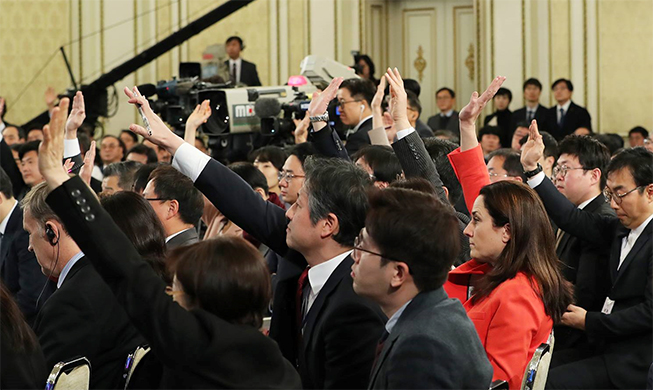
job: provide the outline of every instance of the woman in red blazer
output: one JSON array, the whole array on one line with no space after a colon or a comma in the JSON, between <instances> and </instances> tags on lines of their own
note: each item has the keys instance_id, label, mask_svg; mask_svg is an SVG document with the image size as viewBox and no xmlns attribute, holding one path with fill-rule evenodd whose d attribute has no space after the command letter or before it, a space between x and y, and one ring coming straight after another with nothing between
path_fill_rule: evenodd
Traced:
<instances>
[{"instance_id":1,"label":"woman in red blazer","mask_svg":"<svg viewBox=\"0 0 653 390\"><path fill-rule=\"evenodd\" d=\"M571 287L563 280L555 253L553 233L544 206L535 192L522 183L505 181L491 184L480 146L477 142L474 123L483 108L506 79L498 76L480 98L475 92L469 103L460 113L461 147L450 154L449 158L463 188L464 196L473 219L464 231L470 241L471 260L450 272L445 288L449 296L460 300L474 324L494 370L493 380L500 379L508 381L510 388L519 388L527 364L538 346L548 340L554 321L559 321L572 298Z\"/></svg>"}]
</instances>

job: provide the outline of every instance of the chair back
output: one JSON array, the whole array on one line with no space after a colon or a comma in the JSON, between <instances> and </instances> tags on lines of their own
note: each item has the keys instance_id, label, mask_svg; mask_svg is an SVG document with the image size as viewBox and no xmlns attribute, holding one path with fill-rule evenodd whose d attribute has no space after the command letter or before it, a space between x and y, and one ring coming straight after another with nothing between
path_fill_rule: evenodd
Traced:
<instances>
[{"instance_id":1,"label":"chair back","mask_svg":"<svg viewBox=\"0 0 653 390\"><path fill-rule=\"evenodd\" d=\"M151 349L148 345L143 345L137 347L133 352L129 354L126 360L123 377L124 383L124 389L133 389L154 388L158 387L162 373L162 367L159 361L150 353Z\"/></svg>"},{"instance_id":2,"label":"chair back","mask_svg":"<svg viewBox=\"0 0 653 390\"><path fill-rule=\"evenodd\" d=\"M80 357L69 361L57 363L53 368L46 382L45 390L87 390L89 387L91 368L89 360L84 357Z\"/></svg>"},{"instance_id":3,"label":"chair back","mask_svg":"<svg viewBox=\"0 0 653 390\"><path fill-rule=\"evenodd\" d=\"M528 364L522 381L521 390L544 390L545 387L552 356L555 341L553 329L546 343L542 343L536 350L532 358Z\"/></svg>"}]
</instances>

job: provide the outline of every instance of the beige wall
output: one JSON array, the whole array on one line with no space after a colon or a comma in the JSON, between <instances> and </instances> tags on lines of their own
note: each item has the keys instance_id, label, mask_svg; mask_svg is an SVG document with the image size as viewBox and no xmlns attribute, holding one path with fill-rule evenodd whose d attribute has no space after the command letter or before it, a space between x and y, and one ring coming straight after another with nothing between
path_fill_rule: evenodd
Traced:
<instances>
[{"instance_id":1,"label":"beige wall","mask_svg":"<svg viewBox=\"0 0 653 390\"><path fill-rule=\"evenodd\" d=\"M506 84L514 93L513 109L522 104L521 83L526 77L538 77L544 86L542 103L552 104L549 90L550 82L559 77L571 77L575 86L574 101L589 108L595 129L624 134L633 126L642 125L653 131L652 103L653 99L653 0L258 0L116 84L118 88L127 85L156 82L176 75L178 61L200 61L203 50L210 44L223 43L227 35L241 35L248 46L242 57L256 63L263 84L274 85L284 82L288 76L298 72L299 63L306 54L319 54L335 58L346 64L351 64L350 50L376 53L377 77L387 65L403 66L410 75L417 77L413 64L416 57L415 48L406 46L405 33L426 39L423 44L427 61L423 89L429 97L439 85L453 85L462 90L457 106L463 106L471 88L484 88L496 73L508 76ZM71 60L76 78L89 82L188 22L202 15L221 2L214 0L0 0L0 94L9 101L8 122L23 123L44 110L43 93L49 84L62 93L71 84L57 47L64 45ZM139 118L120 95L117 115L104 121L106 132L115 133ZM415 28L404 28L406 15L430 15L432 11L433 26L425 27L423 38ZM471 37L474 41L472 68L465 66ZM425 115L434 110L434 101L424 96ZM34 81L19 100L19 95L33 77ZM51 62L36 76L51 55ZM465 78L471 68L473 79ZM129 21L135 14L140 16L136 21ZM464 8L473 5L473 14ZM465 30L470 23L475 29Z\"/></svg>"}]
</instances>

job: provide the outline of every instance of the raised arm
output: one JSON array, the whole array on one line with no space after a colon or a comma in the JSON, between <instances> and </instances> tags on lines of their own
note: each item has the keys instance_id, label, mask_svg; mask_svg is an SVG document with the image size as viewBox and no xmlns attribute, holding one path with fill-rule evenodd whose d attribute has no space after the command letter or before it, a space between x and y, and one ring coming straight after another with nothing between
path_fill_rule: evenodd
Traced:
<instances>
[{"instance_id":1,"label":"raised arm","mask_svg":"<svg viewBox=\"0 0 653 390\"><path fill-rule=\"evenodd\" d=\"M468 104L459 112L461 148L455 150L449 154L449 158L460 183L463 189L463 193L468 210L471 212L474 203L480 192L481 188L490 183L489 177L481 149L477 139L475 122L485 106L494 96L505 80L505 77L499 76L493 80L491 84L481 96L475 91L472 95Z\"/></svg>"},{"instance_id":2,"label":"raised arm","mask_svg":"<svg viewBox=\"0 0 653 390\"><path fill-rule=\"evenodd\" d=\"M319 153L325 156L330 157L341 158L347 160L351 160L338 134L325 122L322 121L313 123L313 131L311 141ZM338 89L344 78L334 78L326 89L321 93L316 91L313 95L306 115L309 117L322 115L327 111L328 103L336 97Z\"/></svg>"},{"instance_id":3,"label":"raised arm","mask_svg":"<svg viewBox=\"0 0 653 390\"><path fill-rule=\"evenodd\" d=\"M191 114L186 121L184 137L184 141L194 146L197 129L204 123L206 123L211 114L210 101L205 99L201 104L202 105L197 105L193 112Z\"/></svg>"}]
</instances>

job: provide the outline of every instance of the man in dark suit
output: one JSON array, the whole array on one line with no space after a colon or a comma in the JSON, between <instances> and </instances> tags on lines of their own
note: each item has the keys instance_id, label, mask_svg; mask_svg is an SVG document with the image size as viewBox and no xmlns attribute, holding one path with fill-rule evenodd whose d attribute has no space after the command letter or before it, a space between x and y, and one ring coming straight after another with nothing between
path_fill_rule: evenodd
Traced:
<instances>
[{"instance_id":1,"label":"man in dark suit","mask_svg":"<svg viewBox=\"0 0 653 390\"><path fill-rule=\"evenodd\" d=\"M226 40L225 49L229 59L224 63L229 69L230 80L233 85L237 85L242 84L246 86L261 86L261 84L255 64L244 60L240 56L241 51L245 49L245 47L241 38L237 36L231 36Z\"/></svg>"},{"instance_id":2,"label":"man in dark suit","mask_svg":"<svg viewBox=\"0 0 653 390\"><path fill-rule=\"evenodd\" d=\"M194 225L199 221L202 214L204 203L202 195L193 185L192 181L169 165L163 165L156 168L150 175L149 181L143 192L144 198L149 201L163 225L167 235L166 240L167 248L171 249L195 243L200 240Z\"/></svg>"},{"instance_id":3,"label":"man in dark suit","mask_svg":"<svg viewBox=\"0 0 653 390\"><path fill-rule=\"evenodd\" d=\"M610 161L610 153L606 147L593 138L572 135L565 138L559 145L560 156L552 177L558 190L577 207L588 212L608 216L615 217L615 213L606 201L602 191L605 187L606 179L605 173ZM609 291L610 283L608 268L609 252L608 248L594 245L559 229L556 235L556 255L564 263L563 276L574 285L575 304L589 311L600 311ZM582 331L565 326L555 326L555 352L552 365L556 365L559 352L565 349L587 344L586 336Z\"/></svg>"},{"instance_id":4,"label":"man in dark suit","mask_svg":"<svg viewBox=\"0 0 653 390\"><path fill-rule=\"evenodd\" d=\"M565 356L567 363L554 368L549 372L547 388L645 388L648 368L653 360L652 346L653 316L652 310L653 298L653 153L641 148L628 149L616 155L611 161L607 169L607 183L605 192L617 216L598 214L579 209L556 190L554 186L540 170L536 162L542 156L544 147L539 133L535 127L531 132L531 139L522 148L522 162L529 185L537 191L545 206L549 215L559 228L572 235L610 252L608 264L611 286L600 311L589 311L577 305L569 305L561 324L585 331L589 340L594 345L592 349L561 351Z\"/></svg>"},{"instance_id":5,"label":"man in dark suit","mask_svg":"<svg viewBox=\"0 0 653 390\"><path fill-rule=\"evenodd\" d=\"M57 279L57 289L42 307L35 320L34 329L39 339L48 367L53 367L56 363L80 356L86 357L91 363L93 371L89 387L102 389L117 388L121 382L124 364L128 354L145 341L131 323L110 289L84 256L75 242L68 234L60 220L45 202L48 192L46 183L41 183L33 188L22 201L21 205L24 210L24 227L30 236L30 249L34 252L44 274ZM89 213L87 219L95 217Z\"/></svg>"},{"instance_id":6,"label":"man in dark suit","mask_svg":"<svg viewBox=\"0 0 653 390\"><path fill-rule=\"evenodd\" d=\"M453 389L489 389L493 371L474 326L459 301L448 297L442 286L459 249L458 237L450 233L457 228L458 220L451 209L431 195L398 188L389 188L370 195L371 206L366 219L366 227L362 230L353 253L354 263L352 270L354 291L378 303L389 318L377 349L377 355L368 388L377 389L418 388ZM441 238L433 241L433 236Z\"/></svg>"},{"instance_id":7,"label":"man in dark suit","mask_svg":"<svg viewBox=\"0 0 653 390\"><path fill-rule=\"evenodd\" d=\"M549 129L546 120L548 109L541 105L539 101L542 89L542 86L539 80L535 78L528 78L523 85L523 91L525 106L517 110L512 112L511 125L511 132L514 132L520 122L525 122L530 123L534 119L536 119L540 128L545 129ZM503 145L503 147L509 147L512 145Z\"/></svg>"},{"instance_id":8,"label":"man in dark suit","mask_svg":"<svg viewBox=\"0 0 653 390\"><path fill-rule=\"evenodd\" d=\"M577 129L583 127L592 130L591 123L591 117L587 110L571 101L573 90L573 85L571 81L566 79L558 79L552 85L553 94L557 104L549 109L546 121L546 125L549 132L559 141L567 135L572 133ZM547 129L543 126L542 129Z\"/></svg>"},{"instance_id":9,"label":"man in dark suit","mask_svg":"<svg viewBox=\"0 0 653 390\"><path fill-rule=\"evenodd\" d=\"M4 283L15 299L28 324L32 325L38 311L37 303L40 307L54 291L55 284L48 280L42 272L34 254L28 250L29 244L29 235L23 228L23 212L13 196L12 184L7 174L0 167L0 274Z\"/></svg>"},{"instance_id":10,"label":"man in dark suit","mask_svg":"<svg viewBox=\"0 0 653 390\"><path fill-rule=\"evenodd\" d=\"M368 132L373 126L373 119L371 104L376 91L376 87L372 81L365 79L347 79L341 85L337 97L339 102L340 118L343 124L351 128L347 132L346 149L350 157L362 147L370 144L370 140Z\"/></svg>"},{"instance_id":11,"label":"man in dark suit","mask_svg":"<svg viewBox=\"0 0 653 390\"><path fill-rule=\"evenodd\" d=\"M451 88L444 87L436 91L436 103L440 111L440 113L430 117L427 122L427 125L435 132L439 130L446 130L451 131L458 139L460 136L458 112L454 110L455 102L455 93Z\"/></svg>"}]
</instances>

